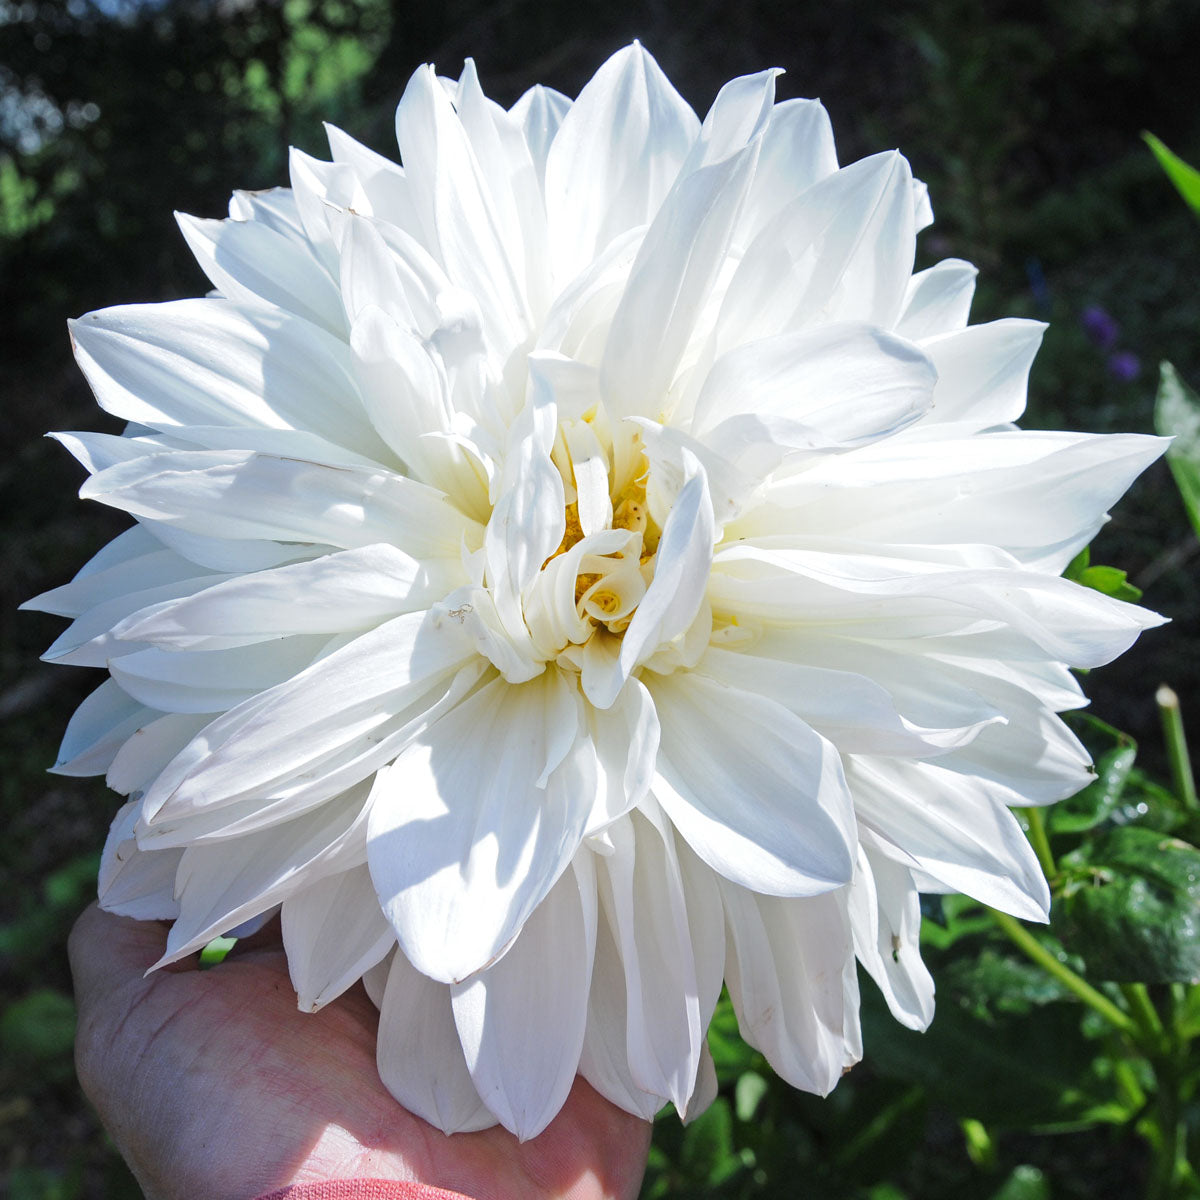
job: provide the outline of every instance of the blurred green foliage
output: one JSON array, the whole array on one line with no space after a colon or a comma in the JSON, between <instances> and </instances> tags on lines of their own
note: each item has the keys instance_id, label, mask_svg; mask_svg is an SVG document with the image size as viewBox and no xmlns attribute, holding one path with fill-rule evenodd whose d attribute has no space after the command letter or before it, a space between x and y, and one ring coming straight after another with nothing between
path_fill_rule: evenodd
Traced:
<instances>
[{"instance_id":1,"label":"blurred green foliage","mask_svg":"<svg viewBox=\"0 0 1200 1200\"><path fill-rule=\"evenodd\" d=\"M1171 362L1162 362L1160 370L1160 383L1155 415L1157 432L1175 439L1167 451L1167 458L1192 526L1200 538L1200 397L1181 379Z\"/></svg>"},{"instance_id":2,"label":"blurred green foliage","mask_svg":"<svg viewBox=\"0 0 1200 1200\"><path fill-rule=\"evenodd\" d=\"M1200 216L1200 172L1177 156L1159 139L1151 133L1144 133L1143 136L1161 166L1184 200L1194 213Z\"/></svg>"},{"instance_id":3,"label":"blurred green foliage","mask_svg":"<svg viewBox=\"0 0 1200 1200\"><path fill-rule=\"evenodd\" d=\"M1085 715L1077 724L1099 767L1098 779L1065 809L1048 810L1055 901L1050 926L1025 930L1075 980L1089 980L1104 1001L1121 1010L1132 1033L1123 1033L1014 943L986 909L963 896L927 897L922 944L938 985L938 1015L924 1035L897 1026L867 978L862 978L865 1057L826 1101L797 1093L776 1082L761 1057L738 1040L733 1012L723 997L709 1038L722 1090L716 1105L688 1127L666 1113L659 1120L643 1197L818 1197L842 1200L1009 1200L1013 1197L1182 1197L1197 1194L1190 1165L1170 1163L1158 1185L1150 1162L1163 1119L1194 1128L1200 1116L1194 1096L1200 1061L1189 1046L1200 1029L1200 988L1171 989L1171 981L1195 980L1200 850L1142 821L1184 828L1190 819L1176 798L1138 773L1131 739Z\"/></svg>"},{"instance_id":4,"label":"blurred green foliage","mask_svg":"<svg viewBox=\"0 0 1200 1200\"><path fill-rule=\"evenodd\" d=\"M116 802L101 785L44 776L69 713L95 681L85 672L41 670L35 657L57 632L53 619L13 613L20 600L60 582L121 527L111 514L77 504L78 471L42 431L104 424L69 357L64 318L103 305L202 293L207 287L171 221L172 209L220 216L231 190L283 183L289 143L320 155L326 119L390 154L392 109L415 65L430 59L452 74L473 54L488 93L509 104L534 81L574 94L611 50L638 35L701 112L726 78L774 64L788 68L779 95L820 95L830 108L842 161L898 144L929 184L938 223L922 237L922 264L957 255L981 265L975 320L1018 314L1050 321L1025 424L1049 428L1150 429L1156 386L1143 364L1171 359L1159 417L1176 434L1197 405L1180 380L1200 378L1200 233L1139 134L1151 128L1184 162L1200 160L1194 53L1200 42L1200 0L997 0L840 0L839 4L642 0L623 6L563 6L548 0L451 0L438 6L367 0L0 0L0 393L6 400L8 454L0 467L7 569L0 577L0 819L0 1190L18 1200L137 1197L138 1193L70 1078L70 987L62 949L74 916L93 892L96 855ZM1194 975L1193 817L1164 785L1169 765L1151 698L1155 682L1169 678L1192 714L1200 713L1200 602L1193 581L1199 459L1180 436L1171 458L1188 510L1161 463L1146 474L1102 537L1099 566L1083 555L1069 569L1080 582L1125 599L1139 589L1174 625L1148 636L1124 662L1088 678L1101 719L1075 718L1098 766L1094 784L1044 816L1060 904L1036 943L1123 1011L1157 1015L1171 1046L1132 1041L1018 948L982 907L956 897L929 897L923 941L939 988L939 1016L926 1036L898 1028L864 979L865 1059L825 1101L788 1090L740 1039L726 1000L709 1035L722 1096L695 1124L660 1119L643 1195L881 1200L1074 1200L1195 1194L1193 1177L1176 1160L1181 1131L1199 1125L1190 1042L1200 1031L1200 990L1175 981Z\"/></svg>"}]
</instances>

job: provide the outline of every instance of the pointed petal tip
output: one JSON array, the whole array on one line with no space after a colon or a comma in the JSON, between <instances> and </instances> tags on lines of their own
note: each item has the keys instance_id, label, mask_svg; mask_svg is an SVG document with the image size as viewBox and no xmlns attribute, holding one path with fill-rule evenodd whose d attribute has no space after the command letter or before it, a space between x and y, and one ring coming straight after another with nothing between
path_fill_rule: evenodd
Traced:
<instances>
[{"instance_id":1,"label":"pointed petal tip","mask_svg":"<svg viewBox=\"0 0 1200 1200\"><path fill-rule=\"evenodd\" d=\"M998 905L994 906L1009 915L1023 921L1039 924L1048 924L1050 919L1051 898L1048 885L1043 878L1036 896L1023 891L1018 894L1011 892L1002 908Z\"/></svg>"}]
</instances>

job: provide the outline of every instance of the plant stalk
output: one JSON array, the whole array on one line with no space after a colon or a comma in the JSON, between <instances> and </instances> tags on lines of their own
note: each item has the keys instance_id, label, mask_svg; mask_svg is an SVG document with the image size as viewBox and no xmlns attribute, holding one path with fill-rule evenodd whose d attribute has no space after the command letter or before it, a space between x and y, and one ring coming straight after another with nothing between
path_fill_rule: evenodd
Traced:
<instances>
[{"instance_id":1,"label":"plant stalk","mask_svg":"<svg viewBox=\"0 0 1200 1200\"><path fill-rule=\"evenodd\" d=\"M1044 947L1015 918L991 908L987 911L1001 929L1023 952L1134 1043L1139 1046L1144 1039L1139 1024Z\"/></svg>"},{"instance_id":2,"label":"plant stalk","mask_svg":"<svg viewBox=\"0 0 1200 1200\"><path fill-rule=\"evenodd\" d=\"M1041 809L1037 807L1023 807L1021 811L1027 822L1029 839L1047 880L1053 883L1057 877L1057 868L1049 842Z\"/></svg>"},{"instance_id":3,"label":"plant stalk","mask_svg":"<svg viewBox=\"0 0 1200 1200\"><path fill-rule=\"evenodd\" d=\"M1156 691L1156 701L1159 708L1175 792L1189 814L1200 812L1200 801L1198 797L1185 734L1179 699L1174 690L1164 683Z\"/></svg>"},{"instance_id":4,"label":"plant stalk","mask_svg":"<svg viewBox=\"0 0 1200 1200\"><path fill-rule=\"evenodd\" d=\"M1158 1052L1170 1054L1171 1050L1171 1039L1156 1008L1151 999L1144 983L1136 982L1119 984L1120 989L1133 1016L1144 1032L1148 1044L1155 1046Z\"/></svg>"}]
</instances>

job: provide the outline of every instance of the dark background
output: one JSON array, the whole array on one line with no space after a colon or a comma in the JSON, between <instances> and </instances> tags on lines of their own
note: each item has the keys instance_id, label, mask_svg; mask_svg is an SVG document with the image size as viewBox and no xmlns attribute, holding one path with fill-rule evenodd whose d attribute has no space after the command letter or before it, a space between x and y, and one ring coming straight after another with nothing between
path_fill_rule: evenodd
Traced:
<instances>
[{"instance_id":1,"label":"dark background","mask_svg":"<svg viewBox=\"0 0 1200 1200\"><path fill-rule=\"evenodd\" d=\"M0 1164L0 1192L41 1199L133 1194L73 1085L68 1048L72 1022L61 940L93 887L97 851L117 802L100 784L45 776L69 713L100 675L37 663L61 623L15 610L21 600L63 581L125 522L74 497L82 472L44 431L108 427L71 360L64 320L98 306L199 294L209 287L179 238L171 210L222 216L231 190L285 184L287 145L325 154L320 122L328 119L393 157L392 112L409 73L424 60L455 76L472 54L487 93L507 106L536 81L574 95L609 53L638 36L701 114L725 79L772 65L786 67L779 96L821 96L830 110L842 162L898 145L930 187L937 223L922 235L921 266L953 254L981 267L974 319L1023 314L1052 322L1032 378L1028 426L1151 432L1158 360L1166 358L1200 384L1200 228L1162 176L1138 135L1149 128L1190 161L1200 160L1200 0L894 1L879 0L611 5L522 0L403 3L398 0L0 0L0 402L5 407L0 492L5 567L0 576ZM1120 565L1174 623L1086 682L1098 715L1138 737L1143 765L1164 771L1152 693L1169 680L1199 722L1200 607L1192 583L1197 547L1165 467L1159 463L1141 480L1095 545L1092 560ZM1082 319L1098 305L1117 323L1114 341L1099 346Z\"/></svg>"}]
</instances>

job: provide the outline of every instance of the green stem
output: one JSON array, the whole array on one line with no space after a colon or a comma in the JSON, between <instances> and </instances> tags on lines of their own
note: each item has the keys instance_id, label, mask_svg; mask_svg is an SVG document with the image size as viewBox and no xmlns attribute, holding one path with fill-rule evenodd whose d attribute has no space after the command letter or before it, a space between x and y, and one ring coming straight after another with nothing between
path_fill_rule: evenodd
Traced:
<instances>
[{"instance_id":1,"label":"green stem","mask_svg":"<svg viewBox=\"0 0 1200 1200\"><path fill-rule=\"evenodd\" d=\"M1118 1090L1130 1111L1135 1112L1143 1109L1147 1102L1146 1094L1132 1067L1122 1051L1114 1050L1109 1056Z\"/></svg>"},{"instance_id":2,"label":"green stem","mask_svg":"<svg viewBox=\"0 0 1200 1200\"><path fill-rule=\"evenodd\" d=\"M1159 1013L1151 1000L1145 984L1138 982L1120 984L1120 989L1133 1016L1144 1032L1147 1045L1155 1046L1159 1052L1170 1053L1171 1049L1170 1037L1165 1028Z\"/></svg>"},{"instance_id":3,"label":"green stem","mask_svg":"<svg viewBox=\"0 0 1200 1200\"><path fill-rule=\"evenodd\" d=\"M1057 869L1046 831L1041 809L1036 807L1025 807L1021 811L1027 822L1029 839L1036 854L1047 880L1053 882L1057 876Z\"/></svg>"},{"instance_id":4,"label":"green stem","mask_svg":"<svg viewBox=\"0 0 1200 1200\"><path fill-rule=\"evenodd\" d=\"M1169 1034L1173 1037L1181 1055L1186 1056L1189 1045L1192 1039L1186 1028L1187 1022L1186 1017L1189 989L1188 985L1178 982L1170 984L1168 1009L1169 1017Z\"/></svg>"},{"instance_id":5,"label":"green stem","mask_svg":"<svg viewBox=\"0 0 1200 1200\"><path fill-rule=\"evenodd\" d=\"M1140 1043L1141 1028L1133 1019L1058 959L1039 942L1013 917L993 909L988 909L989 914L1001 929L1026 955L1043 968L1112 1025L1136 1044Z\"/></svg>"},{"instance_id":6,"label":"green stem","mask_svg":"<svg viewBox=\"0 0 1200 1200\"><path fill-rule=\"evenodd\" d=\"M1171 1200L1176 1194L1176 1184L1186 1167L1186 1131L1183 1126L1177 1077L1172 1064L1161 1061L1155 1064L1158 1089L1153 1114L1155 1127L1154 1136L1149 1137L1153 1152L1151 1175L1147 1192L1147 1200Z\"/></svg>"},{"instance_id":7,"label":"green stem","mask_svg":"<svg viewBox=\"0 0 1200 1200\"><path fill-rule=\"evenodd\" d=\"M1200 804L1190 760L1178 696L1168 685L1162 684L1156 692L1156 701L1159 706L1165 740L1175 791L1186 811L1193 814L1200 811Z\"/></svg>"}]
</instances>

